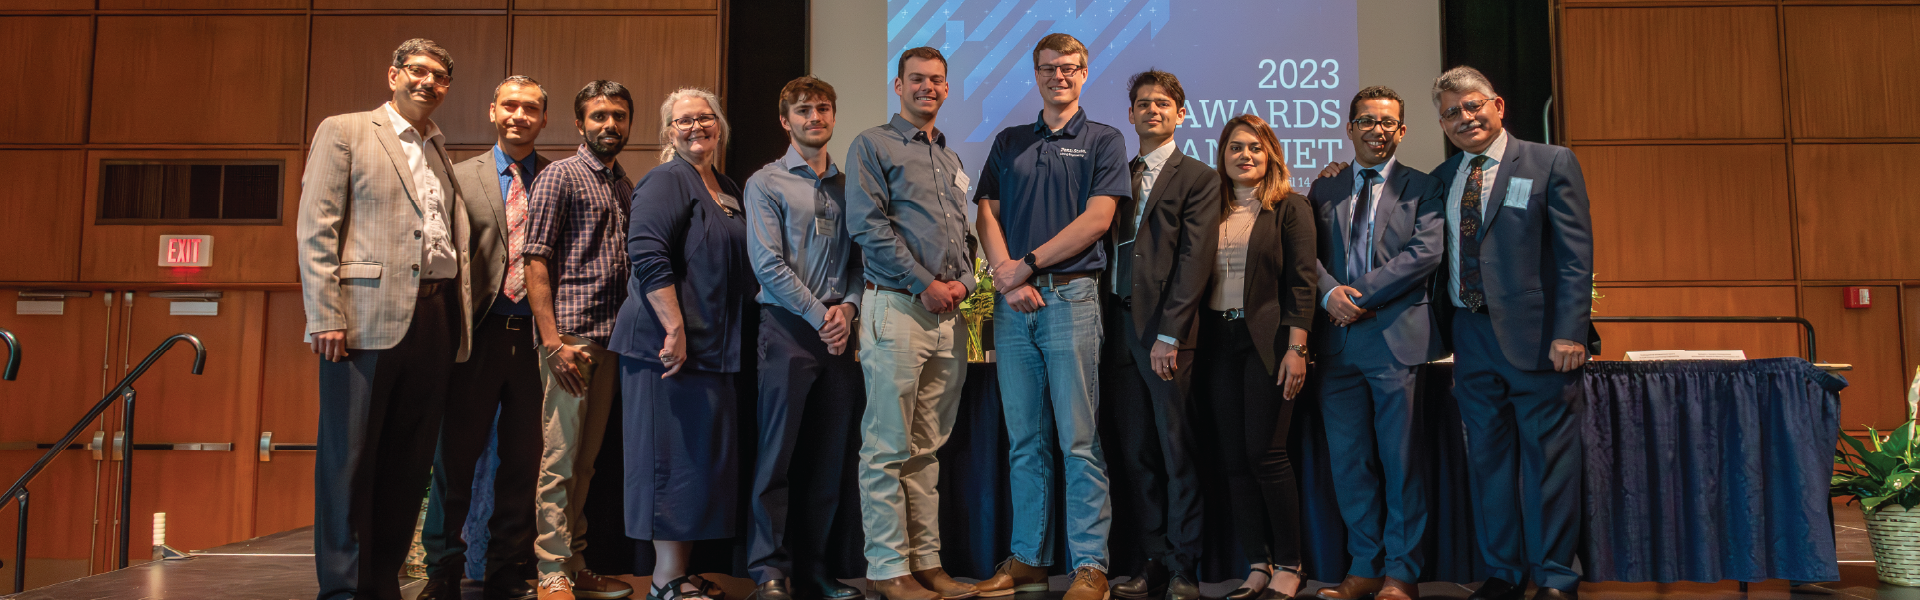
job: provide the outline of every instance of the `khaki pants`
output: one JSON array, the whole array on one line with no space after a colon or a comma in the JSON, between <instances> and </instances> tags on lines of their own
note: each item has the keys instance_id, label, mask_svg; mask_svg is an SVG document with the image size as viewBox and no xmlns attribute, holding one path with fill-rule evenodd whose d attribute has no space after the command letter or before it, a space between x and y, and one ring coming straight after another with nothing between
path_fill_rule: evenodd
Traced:
<instances>
[{"instance_id":1,"label":"khaki pants","mask_svg":"<svg viewBox=\"0 0 1920 600\"><path fill-rule=\"evenodd\" d=\"M557 383L547 360L540 360L540 376L545 395L542 410L543 449L538 479L535 553L540 574L562 572L571 576L585 566L581 552L586 548L587 523L582 512L593 473L593 466L603 440L612 404L618 401L619 379L618 355L587 339L563 334L563 343L585 352L593 362L577 365L589 385L585 397L572 395Z\"/></svg>"},{"instance_id":2,"label":"khaki pants","mask_svg":"<svg viewBox=\"0 0 1920 600\"><path fill-rule=\"evenodd\" d=\"M938 451L951 434L966 373L965 329L957 312L936 315L926 310L914 297L898 293L869 290L863 295L859 359L866 379L867 403L861 422L863 437L859 468L860 497L869 580L884 580L939 566Z\"/></svg>"}]
</instances>

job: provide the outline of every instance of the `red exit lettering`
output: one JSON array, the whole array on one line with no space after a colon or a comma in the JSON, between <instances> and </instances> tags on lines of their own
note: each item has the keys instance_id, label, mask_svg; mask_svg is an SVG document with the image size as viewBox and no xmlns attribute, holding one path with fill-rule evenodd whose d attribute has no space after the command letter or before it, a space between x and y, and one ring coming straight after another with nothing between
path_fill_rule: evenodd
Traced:
<instances>
[{"instance_id":1,"label":"red exit lettering","mask_svg":"<svg viewBox=\"0 0 1920 600\"><path fill-rule=\"evenodd\" d=\"M199 261L201 240L193 238L181 239L177 238L169 240L168 255L168 263L192 265Z\"/></svg>"}]
</instances>

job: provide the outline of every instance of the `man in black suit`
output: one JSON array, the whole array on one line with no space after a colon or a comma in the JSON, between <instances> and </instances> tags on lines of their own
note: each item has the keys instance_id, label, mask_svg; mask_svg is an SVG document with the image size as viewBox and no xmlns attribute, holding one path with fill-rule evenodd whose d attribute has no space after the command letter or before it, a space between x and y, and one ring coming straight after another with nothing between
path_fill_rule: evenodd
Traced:
<instances>
[{"instance_id":1,"label":"man in black suit","mask_svg":"<svg viewBox=\"0 0 1920 600\"><path fill-rule=\"evenodd\" d=\"M494 480L494 507L489 523L484 599L499 600L531 597L534 503L539 459L543 446L540 415L544 392L541 385L521 257L529 195L535 176L549 161L535 153L535 140L545 125L546 91L532 78L515 75L497 84L488 114L497 131L497 144L490 150L455 166L453 175L462 188L473 194L469 214L473 251L473 289L477 292L472 353L468 361L454 367L447 409L442 420L428 512L421 534L430 578L416 600L459 600L467 547L462 532L468 518L476 465L492 433L497 433L498 466Z\"/></svg>"},{"instance_id":2,"label":"man in black suit","mask_svg":"<svg viewBox=\"0 0 1920 600\"><path fill-rule=\"evenodd\" d=\"M1129 581L1112 586L1113 595L1132 600L1164 595L1171 600L1196 600L1199 596L1194 571L1200 558L1201 516L1187 404L1198 311L1212 270L1223 203L1215 170L1176 151L1174 130L1186 118L1184 91L1175 75L1151 69L1131 77L1129 119L1140 139L1138 155L1131 163L1133 196L1120 204L1106 238L1114 264L1101 283L1107 304L1100 387L1114 436L1111 454L1123 476L1118 482L1132 509L1123 519L1137 522L1147 560Z\"/></svg>"},{"instance_id":3,"label":"man in black suit","mask_svg":"<svg viewBox=\"0 0 1920 600\"><path fill-rule=\"evenodd\" d=\"M1349 138L1354 142L1355 162L1333 176L1316 180L1308 195L1316 214L1321 312L1337 327L1316 328L1312 337L1317 360L1313 375L1324 420L1340 512L1346 524L1351 566L1341 584L1318 592L1327 600L1356 600L1373 594L1379 600L1417 599L1421 560L1418 548L1426 526L1424 469L1414 451L1414 367L1442 355L1428 314L1429 279L1443 258L1444 190L1435 178L1396 161L1395 151L1406 133L1403 102L1393 90L1377 86L1360 90L1350 106Z\"/></svg>"},{"instance_id":4,"label":"man in black suit","mask_svg":"<svg viewBox=\"0 0 1920 600\"><path fill-rule=\"evenodd\" d=\"M1520 600L1530 577L1539 587L1535 600L1575 598L1579 579L1571 567L1581 527L1581 449L1576 410L1583 397L1580 376L1596 339L1590 321L1593 247L1587 195L1578 161L1569 149L1514 139L1503 131L1504 103L1481 73L1464 65L1448 71L1435 80L1432 92L1443 131L1460 151L1434 172L1446 190L1447 245L1444 275L1435 278L1433 309L1443 341L1456 353L1455 393L1467 432L1478 540L1492 575L1473 595L1474 600Z\"/></svg>"}]
</instances>

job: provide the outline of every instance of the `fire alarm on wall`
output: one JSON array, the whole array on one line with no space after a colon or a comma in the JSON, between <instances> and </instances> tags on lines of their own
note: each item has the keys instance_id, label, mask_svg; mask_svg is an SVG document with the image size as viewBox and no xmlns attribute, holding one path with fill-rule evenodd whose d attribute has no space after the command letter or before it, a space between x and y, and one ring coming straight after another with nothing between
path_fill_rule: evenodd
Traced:
<instances>
[{"instance_id":1,"label":"fire alarm on wall","mask_svg":"<svg viewBox=\"0 0 1920 600\"><path fill-rule=\"evenodd\" d=\"M1844 287L1844 294L1845 309L1871 308L1870 288L1866 287Z\"/></svg>"}]
</instances>

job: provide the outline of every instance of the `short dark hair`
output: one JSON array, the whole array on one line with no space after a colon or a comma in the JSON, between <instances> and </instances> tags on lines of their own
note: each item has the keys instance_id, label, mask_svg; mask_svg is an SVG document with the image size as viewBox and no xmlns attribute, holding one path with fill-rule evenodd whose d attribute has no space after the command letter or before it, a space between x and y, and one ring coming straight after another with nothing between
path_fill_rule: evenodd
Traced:
<instances>
[{"instance_id":1,"label":"short dark hair","mask_svg":"<svg viewBox=\"0 0 1920 600\"><path fill-rule=\"evenodd\" d=\"M837 109L837 95L832 85L809 75L790 80L779 92L778 101L780 115L784 118L791 106L804 98L816 100L825 100Z\"/></svg>"},{"instance_id":2,"label":"short dark hair","mask_svg":"<svg viewBox=\"0 0 1920 600\"><path fill-rule=\"evenodd\" d=\"M943 66L943 75L947 65L947 59L938 49L927 46L922 47L912 48L902 52L897 61L896 70L896 78L904 77L904 65L911 58L915 58L927 60L939 60Z\"/></svg>"},{"instance_id":3,"label":"short dark hair","mask_svg":"<svg viewBox=\"0 0 1920 600\"><path fill-rule=\"evenodd\" d=\"M1184 91L1177 77L1173 74L1155 69L1151 69L1134 75L1128 80L1129 98L1129 105L1138 100L1138 90L1142 87L1148 85L1156 85L1164 89L1172 99L1177 108L1183 108L1187 102Z\"/></svg>"},{"instance_id":4,"label":"short dark hair","mask_svg":"<svg viewBox=\"0 0 1920 600\"><path fill-rule=\"evenodd\" d=\"M1061 55L1070 55L1077 54L1081 55L1080 66L1085 67L1090 59L1090 55L1085 45L1072 35L1062 32L1047 35L1037 42L1032 51L1032 57L1036 68L1039 63L1039 55L1042 50L1052 50Z\"/></svg>"},{"instance_id":5,"label":"short dark hair","mask_svg":"<svg viewBox=\"0 0 1920 600\"><path fill-rule=\"evenodd\" d=\"M1350 105L1349 116L1349 122L1357 117L1358 105L1367 100L1380 99L1394 100L1399 109L1398 119L1404 122L1404 101L1390 88L1383 86L1370 86L1359 91L1354 97Z\"/></svg>"},{"instance_id":6,"label":"short dark hair","mask_svg":"<svg viewBox=\"0 0 1920 600\"><path fill-rule=\"evenodd\" d=\"M609 80L596 80L588 83L577 93L574 102L574 109L576 120L585 121L585 105L590 99L603 97L612 100L618 99L624 103L631 117L633 110L633 102L629 90L620 83Z\"/></svg>"},{"instance_id":7,"label":"short dark hair","mask_svg":"<svg viewBox=\"0 0 1920 600\"><path fill-rule=\"evenodd\" d=\"M541 108L544 113L548 108L548 94L544 87L531 77L520 75L511 75L496 85L493 97L496 102L499 98L500 91L509 85L521 87L532 87L539 91Z\"/></svg>"},{"instance_id":8,"label":"short dark hair","mask_svg":"<svg viewBox=\"0 0 1920 600\"><path fill-rule=\"evenodd\" d=\"M414 38L405 41L393 51L391 67L400 68L406 66L406 59L415 55L425 55L441 63L448 74L452 76L454 64L449 52L431 40L423 38Z\"/></svg>"}]
</instances>

